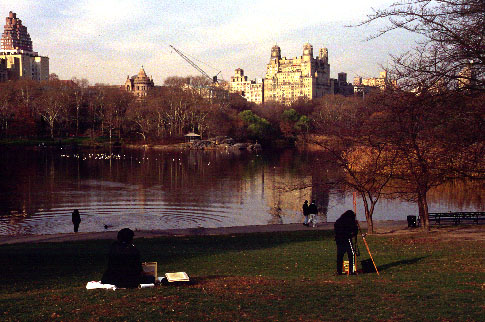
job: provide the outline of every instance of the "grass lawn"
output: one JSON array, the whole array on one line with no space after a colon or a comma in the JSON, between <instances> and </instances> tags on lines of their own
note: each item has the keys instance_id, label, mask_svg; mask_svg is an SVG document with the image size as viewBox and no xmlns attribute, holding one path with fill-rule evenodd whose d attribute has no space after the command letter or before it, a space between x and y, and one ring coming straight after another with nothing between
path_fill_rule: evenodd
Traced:
<instances>
[{"instance_id":1,"label":"grass lawn","mask_svg":"<svg viewBox=\"0 0 485 322\"><path fill-rule=\"evenodd\" d=\"M99 280L107 264L106 256L111 242L106 240L77 242L0 245L0 321L483 321L485 317L485 285L484 242L458 239L444 241L424 233L395 236L374 235L366 237L381 275L334 276L336 248L331 231L310 231L247 234L227 236L170 237L151 239L136 239L135 243L142 254L142 260L157 261L159 274L175 271L186 271L193 280L192 285L164 286L148 289L118 290L85 290L87 281ZM369 257L360 239L361 260Z\"/></svg>"}]
</instances>

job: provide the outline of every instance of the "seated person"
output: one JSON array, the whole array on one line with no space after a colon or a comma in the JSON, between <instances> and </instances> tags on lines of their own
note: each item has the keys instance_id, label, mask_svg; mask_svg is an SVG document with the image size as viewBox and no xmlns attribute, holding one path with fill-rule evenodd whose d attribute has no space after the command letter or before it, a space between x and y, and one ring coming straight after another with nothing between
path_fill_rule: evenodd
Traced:
<instances>
[{"instance_id":1,"label":"seated person","mask_svg":"<svg viewBox=\"0 0 485 322\"><path fill-rule=\"evenodd\" d=\"M113 243L110 249L108 263L108 268L102 277L101 283L106 284L112 284L117 287L126 288L132 288L137 286L142 283L154 283L154 277L144 275L140 258L140 254L138 250L133 244L134 232L128 228L124 228L119 231L117 237L117 241Z\"/></svg>"}]
</instances>

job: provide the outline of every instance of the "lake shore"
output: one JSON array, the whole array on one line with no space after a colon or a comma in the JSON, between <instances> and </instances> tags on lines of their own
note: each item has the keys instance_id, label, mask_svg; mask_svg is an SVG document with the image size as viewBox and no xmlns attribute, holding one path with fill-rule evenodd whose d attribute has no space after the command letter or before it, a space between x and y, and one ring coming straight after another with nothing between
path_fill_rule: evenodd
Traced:
<instances>
[{"instance_id":1,"label":"lake shore","mask_svg":"<svg viewBox=\"0 0 485 322\"><path fill-rule=\"evenodd\" d=\"M256 225L225 227L211 228L194 228L158 230L135 230L135 238L151 238L173 236L192 236L215 235L224 235L254 233L279 232L284 232L308 230L333 230L333 222L319 223L315 228L303 226L302 224L284 224ZM92 240L112 240L116 239L117 231L108 231L102 232L87 232L48 234L25 235L0 236L0 245L23 243L56 242L62 242ZM433 227L431 232L427 235L430 237L449 238L457 238L473 240L481 240L485 241L485 225L462 225L458 226L449 226ZM387 235L418 234L424 232L420 228L408 228L406 221L383 220L374 222L376 235ZM361 228L366 229L367 227L366 222L360 222Z\"/></svg>"},{"instance_id":2,"label":"lake shore","mask_svg":"<svg viewBox=\"0 0 485 322\"><path fill-rule=\"evenodd\" d=\"M277 232L309 230L333 230L333 222L319 223L316 228L311 227L307 227L301 224L280 224L258 225L236 226L228 227L206 228L163 229L145 230L135 230L135 238L150 238L166 236L183 236L206 235L222 235L252 233ZM117 231L108 230L103 232L89 232L67 233L45 234L14 235L8 236L0 236L0 245L5 244L25 243L50 242L80 241L85 240L116 239ZM377 233L385 233L408 229L406 221L376 221L374 225ZM365 230L367 226L365 222L360 222L361 228Z\"/></svg>"}]
</instances>

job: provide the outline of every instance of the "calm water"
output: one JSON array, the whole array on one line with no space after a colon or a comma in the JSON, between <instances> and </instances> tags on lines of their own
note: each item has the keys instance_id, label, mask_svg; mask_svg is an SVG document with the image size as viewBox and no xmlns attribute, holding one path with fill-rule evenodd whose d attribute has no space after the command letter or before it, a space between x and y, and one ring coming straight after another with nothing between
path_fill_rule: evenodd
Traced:
<instances>
[{"instance_id":1,"label":"calm water","mask_svg":"<svg viewBox=\"0 0 485 322\"><path fill-rule=\"evenodd\" d=\"M79 209L82 217L80 232L104 231L107 224L109 230L118 230L124 227L135 229L159 229L258 225L272 223L302 223L301 205L305 199L316 199L322 212L321 221L333 221L344 211L352 208L352 194L344 192L334 184L342 173L322 154L299 153L290 151L256 154L241 152L211 151L187 151L181 152L124 150L113 153L104 153L99 151L83 152L60 150L33 150L18 149L0 151L0 235L72 232L71 213L73 209ZM466 211L483 210L482 189L453 186L431 195L430 211L462 210ZM374 219L405 220L407 215L418 213L415 204L398 201L379 201ZM362 203L358 200L358 218L364 220Z\"/></svg>"}]
</instances>

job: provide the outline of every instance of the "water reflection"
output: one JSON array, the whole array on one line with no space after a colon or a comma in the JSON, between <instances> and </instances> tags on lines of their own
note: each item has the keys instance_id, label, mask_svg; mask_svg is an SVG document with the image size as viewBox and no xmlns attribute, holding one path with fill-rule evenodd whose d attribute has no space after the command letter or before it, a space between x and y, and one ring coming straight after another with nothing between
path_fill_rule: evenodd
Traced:
<instances>
[{"instance_id":1,"label":"water reflection","mask_svg":"<svg viewBox=\"0 0 485 322\"><path fill-rule=\"evenodd\" d=\"M297 153L290 150L279 153L264 153L259 155L240 152L214 151L121 151L117 153L85 152L58 150L34 150L16 149L2 151L0 158L0 235L19 234L71 232L72 228L70 216L73 209L79 209L82 216L80 231L103 231L106 224L111 231L127 226L136 229L157 229L211 227L276 223L296 223L302 221L301 206L304 200L316 200L322 215L319 219L333 221L344 211L352 207L352 197L335 185L342 173L322 154ZM481 210L483 189L469 188L467 184L456 184L433 193L431 210ZM405 219L406 215L417 212L416 205L397 201L381 201L377 206L375 219ZM358 207L359 218L363 220L363 210ZM455 193L456 188L467 193Z\"/></svg>"}]
</instances>

